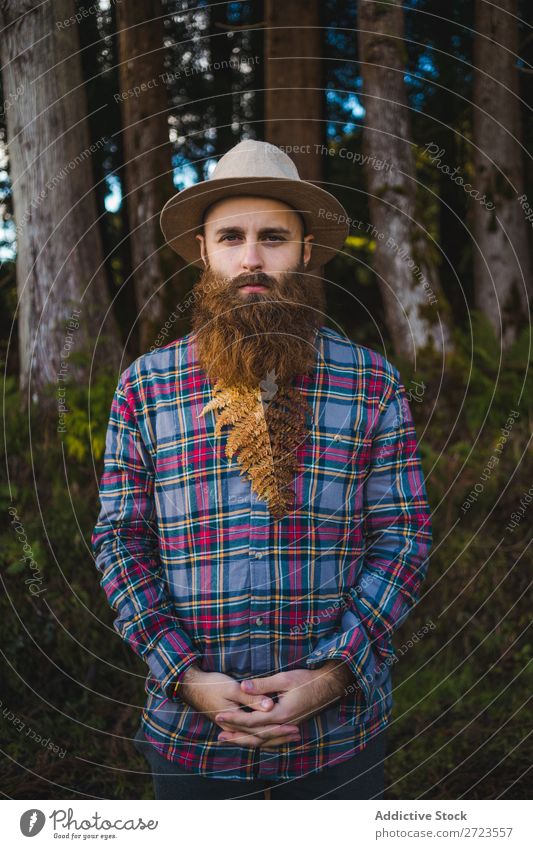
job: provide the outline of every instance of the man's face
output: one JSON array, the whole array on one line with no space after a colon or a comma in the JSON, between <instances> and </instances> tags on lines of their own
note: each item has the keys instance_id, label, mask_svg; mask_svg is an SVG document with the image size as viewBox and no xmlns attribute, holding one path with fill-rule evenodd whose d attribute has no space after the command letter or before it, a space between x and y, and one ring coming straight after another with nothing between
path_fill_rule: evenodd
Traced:
<instances>
[{"instance_id":1,"label":"man's face","mask_svg":"<svg viewBox=\"0 0 533 849\"><path fill-rule=\"evenodd\" d=\"M322 278L305 270L310 258L312 234L303 238L303 226L298 214L285 203L267 198L237 197L217 202L208 210L203 237L198 235L206 268L195 286L192 326L196 336L200 364L212 379L223 379L227 382L256 385L270 373L281 383L290 381L294 375L308 373L314 366L316 352L312 343L314 331L322 322L325 310L325 293Z\"/></svg>"},{"instance_id":2,"label":"man's face","mask_svg":"<svg viewBox=\"0 0 533 849\"><path fill-rule=\"evenodd\" d=\"M200 243L203 261L214 272L231 279L252 274L265 274L277 279L284 273L299 267L306 268L311 256L313 235L304 236L302 222L299 216L288 204L273 199L241 196L218 201L208 210L204 223L204 234L196 237ZM245 299L251 294L268 292L265 287L245 286L239 289L239 296Z\"/></svg>"}]
</instances>

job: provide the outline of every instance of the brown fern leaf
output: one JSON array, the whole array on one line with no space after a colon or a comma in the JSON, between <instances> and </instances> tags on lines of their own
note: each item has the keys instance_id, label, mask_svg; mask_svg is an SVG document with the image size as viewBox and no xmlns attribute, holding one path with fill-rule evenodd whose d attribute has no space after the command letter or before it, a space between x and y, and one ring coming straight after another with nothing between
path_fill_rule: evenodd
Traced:
<instances>
[{"instance_id":1,"label":"brown fern leaf","mask_svg":"<svg viewBox=\"0 0 533 849\"><path fill-rule=\"evenodd\" d=\"M221 435L222 428L227 425L235 425L242 422L247 416L241 406L238 409L228 408L220 412L217 419L216 428L216 434Z\"/></svg>"},{"instance_id":2,"label":"brown fern leaf","mask_svg":"<svg viewBox=\"0 0 533 849\"><path fill-rule=\"evenodd\" d=\"M257 497L266 501L273 516L281 520L293 507L294 495L291 484L299 465L295 453L307 435L306 418L310 408L300 392L293 387L280 387L265 408L260 389L237 385L229 386L218 380L213 390L213 397L204 407L200 415L213 411L216 419L215 433L220 437L223 426L231 427L226 446L226 454L230 460L235 454L242 473L247 476Z\"/></svg>"},{"instance_id":3,"label":"brown fern leaf","mask_svg":"<svg viewBox=\"0 0 533 849\"><path fill-rule=\"evenodd\" d=\"M233 429L232 433L228 436L227 447L227 451L233 455L236 451L249 445L253 445L255 439L261 439L261 436L265 429L264 418L262 412L257 406L252 410L240 424L240 426Z\"/></svg>"}]
</instances>

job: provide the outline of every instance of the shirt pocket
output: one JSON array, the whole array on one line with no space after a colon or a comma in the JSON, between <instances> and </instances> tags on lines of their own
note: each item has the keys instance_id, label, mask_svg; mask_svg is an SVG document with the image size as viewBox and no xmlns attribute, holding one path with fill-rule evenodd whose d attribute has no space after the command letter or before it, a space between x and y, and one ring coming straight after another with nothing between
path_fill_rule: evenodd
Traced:
<instances>
[{"instance_id":1,"label":"shirt pocket","mask_svg":"<svg viewBox=\"0 0 533 849\"><path fill-rule=\"evenodd\" d=\"M367 472L370 461L372 439L366 431L345 426L334 428L328 428L317 425L312 432L306 456L305 471L308 477L308 491L310 507L321 522L348 522L362 499L361 485Z\"/></svg>"}]
</instances>

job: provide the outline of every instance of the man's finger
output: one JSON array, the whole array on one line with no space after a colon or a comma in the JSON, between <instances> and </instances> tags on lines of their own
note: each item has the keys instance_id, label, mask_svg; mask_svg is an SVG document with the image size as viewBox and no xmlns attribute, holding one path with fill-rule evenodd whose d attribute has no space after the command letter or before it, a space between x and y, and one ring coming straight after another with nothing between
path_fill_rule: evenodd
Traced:
<instances>
[{"instance_id":1,"label":"man's finger","mask_svg":"<svg viewBox=\"0 0 533 849\"><path fill-rule=\"evenodd\" d=\"M220 724L226 722L231 725L237 725L240 727L252 729L264 725L265 723L275 725L284 722L282 714L282 709L278 703L274 708L268 712L262 711L245 712L241 710L235 711L225 709L219 712L215 715L215 721Z\"/></svg>"},{"instance_id":2,"label":"man's finger","mask_svg":"<svg viewBox=\"0 0 533 849\"><path fill-rule=\"evenodd\" d=\"M241 746L250 746L257 747L262 743L261 738L255 736L244 732L231 732L225 731L218 737L218 741L223 744L230 743Z\"/></svg>"},{"instance_id":3,"label":"man's finger","mask_svg":"<svg viewBox=\"0 0 533 849\"><path fill-rule=\"evenodd\" d=\"M254 695L261 694L275 693L284 689L285 679L284 673L277 673L273 675L257 678L246 679L240 682L241 691Z\"/></svg>"},{"instance_id":4,"label":"man's finger","mask_svg":"<svg viewBox=\"0 0 533 849\"><path fill-rule=\"evenodd\" d=\"M245 692L240 687L237 698L240 703L259 711L270 711L276 704L272 698L268 696L260 694L249 694Z\"/></svg>"},{"instance_id":5,"label":"man's finger","mask_svg":"<svg viewBox=\"0 0 533 849\"><path fill-rule=\"evenodd\" d=\"M277 749L280 745L284 745L288 743L301 743L301 736L296 736L289 735L285 736L276 737L272 739L267 742L262 744L260 748L269 751L273 751Z\"/></svg>"},{"instance_id":6,"label":"man's finger","mask_svg":"<svg viewBox=\"0 0 533 849\"><path fill-rule=\"evenodd\" d=\"M289 724L281 724L283 725L271 726L262 726L253 729L253 733L253 734L263 738L275 734L281 734L300 735L300 730L297 725ZM231 725L227 723L220 723L220 726L224 733L232 734L239 733L250 734L252 733L252 729L241 727L237 725Z\"/></svg>"},{"instance_id":7,"label":"man's finger","mask_svg":"<svg viewBox=\"0 0 533 849\"><path fill-rule=\"evenodd\" d=\"M272 730L266 727L258 730L253 734L241 730L237 731L230 731L224 730L219 734L218 739L221 743L225 742L240 745L251 745L255 747L261 746L264 749L267 745L271 746L294 741L301 742L300 732L291 731L288 727L281 726L272 737Z\"/></svg>"}]
</instances>

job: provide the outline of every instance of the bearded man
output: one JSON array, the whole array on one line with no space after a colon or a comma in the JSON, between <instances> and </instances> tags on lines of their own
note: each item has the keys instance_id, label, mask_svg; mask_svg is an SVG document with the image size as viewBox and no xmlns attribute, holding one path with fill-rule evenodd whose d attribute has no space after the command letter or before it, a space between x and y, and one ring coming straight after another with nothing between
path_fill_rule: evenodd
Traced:
<instances>
[{"instance_id":1,"label":"bearded man","mask_svg":"<svg viewBox=\"0 0 533 849\"><path fill-rule=\"evenodd\" d=\"M114 629L148 665L147 699L134 743L151 765L157 799L230 798L381 798L384 790L385 732L392 710L392 635L416 603L426 573L431 539L430 512L411 413L399 372L383 355L352 342L324 324L326 309L324 282L315 272L343 246L349 218L341 204L326 190L301 180L293 161L275 145L245 140L223 155L210 179L177 193L162 209L161 225L167 241L180 255L204 270L193 290L192 330L188 335L138 358L120 376L111 410L100 490L101 507L92 542L101 583L117 616Z\"/></svg>"}]
</instances>

